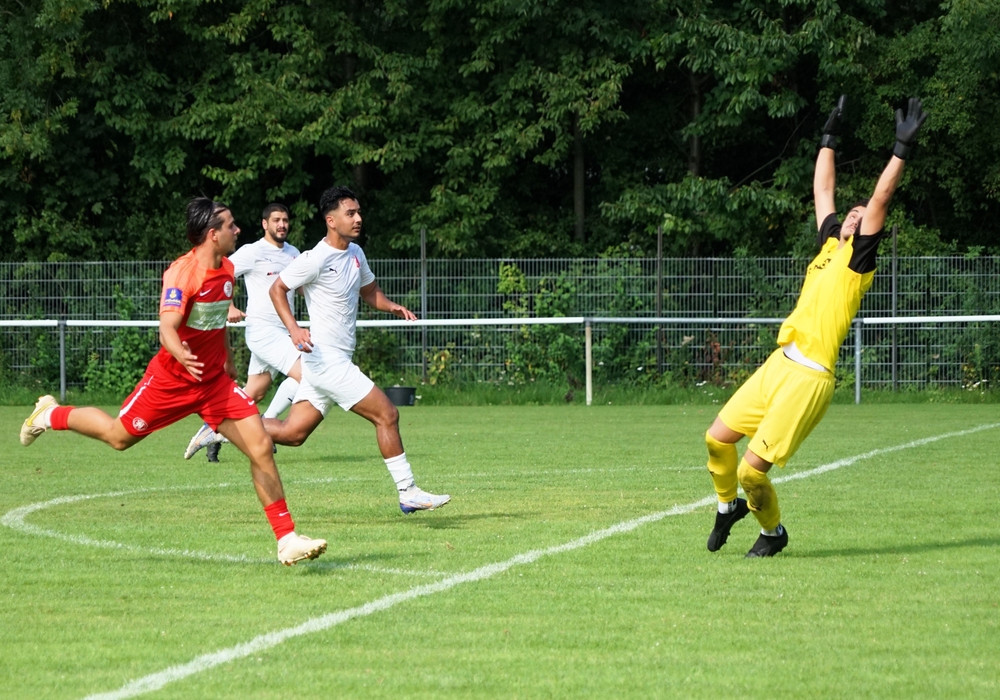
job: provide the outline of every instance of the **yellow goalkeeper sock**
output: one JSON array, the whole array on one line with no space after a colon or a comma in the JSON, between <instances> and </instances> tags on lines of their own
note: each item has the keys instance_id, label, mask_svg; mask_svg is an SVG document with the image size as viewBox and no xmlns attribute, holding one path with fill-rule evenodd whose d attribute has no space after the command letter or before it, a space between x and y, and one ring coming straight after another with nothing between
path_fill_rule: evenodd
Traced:
<instances>
[{"instance_id":1,"label":"yellow goalkeeper sock","mask_svg":"<svg viewBox=\"0 0 1000 700\"><path fill-rule=\"evenodd\" d=\"M738 479L747 496L748 506L755 516L763 530L774 531L780 523L781 517L777 494L767 474L751 466L744 457L740 462L737 472Z\"/></svg>"},{"instance_id":2,"label":"yellow goalkeeper sock","mask_svg":"<svg viewBox=\"0 0 1000 700\"><path fill-rule=\"evenodd\" d=\"M738 483L737 474L737 450L734 444L720 442L712 437L709 432L705 432L705 439L709 454L708 467L720 503L729 503L736 500Z\"/></svg>"}]
</instances>

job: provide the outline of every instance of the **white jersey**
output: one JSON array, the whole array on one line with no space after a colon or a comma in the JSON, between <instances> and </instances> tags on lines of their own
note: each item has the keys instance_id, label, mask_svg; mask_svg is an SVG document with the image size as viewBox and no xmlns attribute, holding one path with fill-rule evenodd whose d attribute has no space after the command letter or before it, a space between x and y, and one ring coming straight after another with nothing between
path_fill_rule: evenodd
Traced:
<instances>
[{"instance_id":1,"label":"white jersey","mask_svg":"<svg viewBox=\"0 0 1000 700\"><path fill-rule=\"evenodd\" d=\"M326 349L342 352L351 358L356 344L356 325L360 299L360 289L375 281L375 276L369 266L363 250L354 243L350 243L347 249L342 251L332 247L323 239L312 249L299 256L279 274L282 280L292 291L302 286L309 312L311 340L321 354Z\"/></svg>"},{"instance_id":2,"label":"white jersey","mask_svg":"<svg viewBox=\"0 0 1000 700\"><path fill-rule=\"evenodd\" d=\"M284 325L276 312L269 296L270 287L279 274L299 255L299 250L287 242L279 249L263 237L254 242L241 247L229 257L234 266L234 275L236 279L243 277L246 285L248 297L246 312L246 325L261 325L274 326L287 333ZM294 294L289 292L288 297L290 306L294 309Z\"/></svg>"}]
</instances>

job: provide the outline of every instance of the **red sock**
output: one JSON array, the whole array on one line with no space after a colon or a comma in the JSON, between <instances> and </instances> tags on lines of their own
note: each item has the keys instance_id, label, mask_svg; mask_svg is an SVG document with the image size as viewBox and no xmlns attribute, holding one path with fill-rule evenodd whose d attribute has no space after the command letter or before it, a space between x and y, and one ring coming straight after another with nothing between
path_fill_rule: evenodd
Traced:
<instances>
[{"instance_id":1,"label":"red sock","mask_svg":"<svg viewBox=\"0 0 1000 700\"><path fill-rule=\"evenodd\" d=\"M281 499L263 508L278 541L284 536L294 531L294 523L286 504L285 499Z\"/></svg>"},{"instance_id":2,"label":"red sock","mask_svg":"<svg viewBox=\"0 0 1000 700\"><path fill-rule=\"evenodd\" d=\"M53 408L50 417L50 425L52 430L68 430L68 417L70 412L76 408L75 406L58 406Z\"/></svg>"}]
</instances>

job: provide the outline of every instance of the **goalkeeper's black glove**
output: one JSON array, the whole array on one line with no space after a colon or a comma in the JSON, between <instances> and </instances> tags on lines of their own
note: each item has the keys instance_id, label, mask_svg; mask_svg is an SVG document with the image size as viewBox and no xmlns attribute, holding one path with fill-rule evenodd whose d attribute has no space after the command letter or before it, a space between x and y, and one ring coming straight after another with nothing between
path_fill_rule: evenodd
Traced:
<instances>
[{"instance_id":1,"label":"goalkeeper's black glove","mask_svg":"<svg viewBox=\"0 0 1000 700\"><path fill-rule=\"evenodd\" d=\"M823 134L820 144L820 148L828 147L835 150L837 142L837 136L839 129L838 120L842 116L844 108L846 104L846 95L841 95L836 106L831 112L823 128Z\"/></svg>"},{"instance_id":2,"label":"goalkeeper's black glove","mask_svg":"<svg viewBox=\"0 0 1000 700\"><path fill-rule=\"evenodd\" d=\"M917 98L910 98L906 115L904 116L902 109L898 109L895 114L896 126L896 141L893 151L894 155L904 160L909 156L918 131L929 114L922 111L921 101Z\"/></svg>"}]
</instances>

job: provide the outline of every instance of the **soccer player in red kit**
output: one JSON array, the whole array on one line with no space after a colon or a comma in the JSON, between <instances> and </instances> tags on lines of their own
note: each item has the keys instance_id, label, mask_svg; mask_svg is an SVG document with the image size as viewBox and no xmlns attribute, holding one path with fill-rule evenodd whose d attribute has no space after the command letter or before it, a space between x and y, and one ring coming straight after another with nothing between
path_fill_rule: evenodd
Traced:
<instances>
[{"instance_id":1,"label":"soccer player in red kit","mask_svg":"<svg viewBox=\"0 0 1000 700\"><path fill-rule=\"evenodd\" d=\"M195 413L249 457L253 483L278 542L278 560L287 565L317 557L326 550L327 542L298 535L286 504L283 488L272 452L272 442L265 431L256 404L235 382L236 373L225 324L234 288L234 266L225 256L233 252L239 230L228 207L203 196L191 200L187 207L187 237L194 247L174 262L163 275L159 329L161 348L149 363L144 375L115 418L96 407L60 406L52 396L42 396L21 428L20 439L27 446L46 430L68 430L103 441L118 451L127 449L151 433Z\"/></svg>"}]
</instances>

